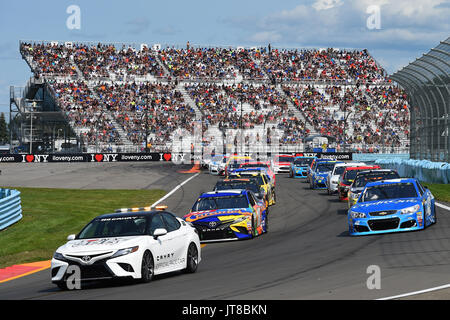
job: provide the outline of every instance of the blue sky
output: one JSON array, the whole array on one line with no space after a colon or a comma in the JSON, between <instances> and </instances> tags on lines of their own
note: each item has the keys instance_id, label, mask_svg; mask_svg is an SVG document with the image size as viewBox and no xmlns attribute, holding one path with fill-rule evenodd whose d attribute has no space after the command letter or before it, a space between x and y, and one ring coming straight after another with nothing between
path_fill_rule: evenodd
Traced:
<instances>
[{"instance_id":1,"label":"blue sky","mask_svg":"<svg viewBox=\"0 0 450 320\"><path fill-rule=\"evenodd\" d=\"M0 7L0 112L9 112L9 85L23 86L31 75L30 70L19 54L19 40L48 40L93 41L183 45L189 40L191 44L207 45L266 46L269 42L273 47L356 48L367 48L377 60L391 74L428 51L450 35L450 0L317 0L301 1L248 0L206 1L202 0L180 1L142 1L138 0L118 1L96 0L92 1L76 0L7 1L1 0ZM81 11L81 30L69 30L66 25L69 14L65 12L70 5L78 5ZM372 18L369 6L379 7L380 28L367 28L367 20Z\"/></svg>"}]
</instances>

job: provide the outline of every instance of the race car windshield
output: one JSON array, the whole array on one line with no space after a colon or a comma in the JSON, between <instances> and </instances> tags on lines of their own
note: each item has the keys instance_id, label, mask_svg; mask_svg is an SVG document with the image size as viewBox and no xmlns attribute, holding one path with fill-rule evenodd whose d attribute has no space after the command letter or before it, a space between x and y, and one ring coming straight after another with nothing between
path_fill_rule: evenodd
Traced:
<instances>
[{"instance_id":1,"label":"race car windshield","mask_svg":"<svg viewBox=\"0 0 450 320\"><path fill-rule=\"evenodd\" d=\"M220 190L239 189L245 189L250 190L255 193L259 193L259 188L256 184L241 182L239 183L220 183L216 184L215 190L222 191Z\"/></svg>"},{"instance_id":2,"label":"race car windshield","mask_svg":"<svg viewBox=\"0 0 450 320\"><path fill-rule=\"evenodd\" d=\"M403 198L417 198L417 193L413 183L396 183L394 184L385 184L368 187L364 193L362 197L361 202L375 201L380 200L398 199Z\"/></svg>"},{"instance_id":3,"label":"race car windshield","mask_svg":"<svg viewBox=\"0 0 450 320\"><path fill-rule=\"evenodd\" d=\"M262 176L258 174L254 174L250 173L240 172L239 175L239 177L251 178L255 178L256 182L257 180L258 185L263 185L264 183ZM233 175L229 177L231 178L235 177Z\"/></svg>"},{"instance_id":4,"label":"race car windshield","mask_svg":"<svg viewBox=\"0 0 450 320\"><path fill-rule=\"evenodd\" d=\"M256 164L248 163L247 164L243 164L242 163L241 168L268 168L268 165L266 164Z\"/></svg>"},{"instance_id":5,"label":"race car windshield","mask_svg":"<svg viewBox=\"0 0 450 320\"><path fill-rule=\"evenodd\" d=\"M321 173L325 172L329 172L333 170L334 166L334 164L318 164L317 169L316 171Z\"/></svg>"},{"instance_id":6,"label":"race car windshield","mask_svg":"<svg viewBox=\"0 0 450 320\"><path fill-rule=\"evenodd\" d=\"M376 174L372 174L368 175L358 176L352 185L356 188L361 188L365 186L368 182L371 182L383 180L395 179L399 178L399 174L393 171L391 172L387 172Z\"/></svg>"},{"instance_id":7,"label":"race car windshield","mask_svg":"<svg viewBox=\"0 0 450 320\"><path fill-rule=\"evenodd\" d=\"M359 170L350 170L346 172L343 178L345 178L343 179L347 181L351 180L354 180L358 171Z\"/></svg>"},{"instance_id":8,"label":"race car windshield","mask_svg":"<svg viewBox=\"0 0 450 320\"><path fill-rule=\"evenodd\" d=\"M146 234L146 225L147 219L144 217L135 216L133 217L99 218L95 219L86 226L80 233L76 239L85 239L107 237L134 236Z\"/></svg>"},{"instance_id":9,"label":"race car windshield","mask_svg":"<svg viewBox=\"0 0 450 320\"><path fill-rule=\"evenodd\" d=\"M299 166L307 166L311 164L313 160L314 159L298 159L294 160L294 165Z\"/></svg>"},{"instance_id":10,"label":"race car windshield","mask_svg":"<svg viewBox=\"0 0 450 320\"><path fill-rule=\"evenodd\" d=\"M276 157L275 160L275 162L293 162L294 160L294 158L292 157Z\"/></svg>"},{"instance_id":11,"label":"race car windshield","mask_svg":"<svg viewBox=\"0 0 450 320\"><path fill-rule=\"evenodd\" d=\"M336 167L334 173L334 175L340 175L345 171L345 167L343 166L339 166L341 167Z\"/></svg>"},{"instance_id":12,"label":"race car windshield","mask_svg":"<svg viewBox=\"0 0 450 320\"><path fill-rule=\"evenodd\" d=\"M249 207L249 204L246 197L243 194L238 196L234 196L212 197L202 198L198 199L198 200L194 206L193 211L203 211L207 210L226 209L246 208Z\"/></svg>"}]
</instances>

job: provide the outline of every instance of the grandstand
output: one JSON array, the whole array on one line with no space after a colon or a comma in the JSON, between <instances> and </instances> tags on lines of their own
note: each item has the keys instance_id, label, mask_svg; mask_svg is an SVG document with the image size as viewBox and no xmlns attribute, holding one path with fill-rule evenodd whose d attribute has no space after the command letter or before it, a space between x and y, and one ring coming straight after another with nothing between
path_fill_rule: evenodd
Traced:
<instances>
[{"instance_id":1,"label":"grandstand","mask_svg":"<svg viewBox=\"0 0 450 320\"><path fill-rule=\"evenodd\" d=\"M276 132L280 139L279 145L283 151L304 151L307 139L313 136L328 136L330 145L339 151L360 152L409 152L409 110L405 93L389 81L385 72L367 50L317 49L280 49L229 47L174 46L121 44L23 41L20 45L20 53L34 74L21 96L12 92L11 104L15 107L17 125L13 131L20 144L30 144L46 136L52 151L61 151L61 136L54 132L65 133L64 143L85 152L111 151L134 152L171 150L171 134L182 129L192 134L194 124L201 121L203 130L216 129L222 132L232 129L252 129L258 131L256 139L265 139L269 132ZM33 118L32 100L39 105L39 131L27 130ZM191 148L192 141L188 141L185 148ZM205 136L203 144L210 141Z\"/></svg>"}]
</instances>

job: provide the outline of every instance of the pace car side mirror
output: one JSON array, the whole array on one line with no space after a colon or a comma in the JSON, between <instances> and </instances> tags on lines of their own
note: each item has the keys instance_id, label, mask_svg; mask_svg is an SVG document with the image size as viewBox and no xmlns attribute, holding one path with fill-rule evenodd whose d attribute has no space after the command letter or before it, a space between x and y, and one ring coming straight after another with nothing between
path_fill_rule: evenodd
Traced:
<instances>
[{"instance_id":1,"label":"pace car side mirror","mask_svg":"<svg viewBox=\"0 0 450 320\"><path fill-rule=\"evenodd\" d=\"M159 228L155 230L153 234L153 238L156 240L159 237L167 234L167 230L163 228Z\"/></svg>"},{"instance_id":2,"label":"pace car side mirror","mask_svg":"<svg viewBox=\"0 0 450 320\"><path fill-rule=\"evenodd\" d=\"M75 234L72 234L67 237L67 241L70 241L75 240L76 236Z\"/></svg>"}]
</instances>

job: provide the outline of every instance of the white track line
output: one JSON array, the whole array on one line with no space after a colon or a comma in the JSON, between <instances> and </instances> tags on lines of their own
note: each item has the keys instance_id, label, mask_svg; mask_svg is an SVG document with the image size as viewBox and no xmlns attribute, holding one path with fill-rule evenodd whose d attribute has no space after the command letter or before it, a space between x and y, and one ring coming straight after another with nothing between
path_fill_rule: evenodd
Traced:
<instances>
[{"instance_id":1,"label":"white track line","mask_svg":"<svg viewBox=\"0 0 450 320\"><path fill-rule=\"evenodd\" d=\"M450 207L449 207L437 202L435 202L436 206L443 208L449 211L450 211Z\"/></svg>"},{"instance_id":2,"label":"white track line","mask_svg":"<svg viewBox=\"0 0 450 320\"><path fill-rule=\"evenodd\" d=\"M379 300L388 300L400 298L409 296L421 294L439 290L443 289L450 288L450 284L446 284L448 285L445 285L428 289L412 292L394 296L384 298L376 299Z\"/></svg>"},{"instance_id":3,"label":"white track line","mask_svg":"<svg viewBox=\"0 0 450 320\"><path fill-rule=\"evenodd\" d=\"M201 173L196 173L196 174L187 179L180 184L178 185L163 197L161 198L150 206L153 207L154 207L169 197L185 184L200 174Z\"/></svg>"},{"instance_id":4,"label":"white track line","mask_svg":"<svg viewBox=\"0 0 450 320\"><path fill-rule=\"evenodd\" d=\"M444 285L432 288L422 290L408 293L403 294L394 296L377 299L378 300L388 300L400 298L409 296L421 294L439 290L443 289L450 288L450 284L445 284L447 285ZM450 207L444 205L437 202L435 202L436 206L443 208L449 211L450 211Z\"/></svg>"}]
</instances>

